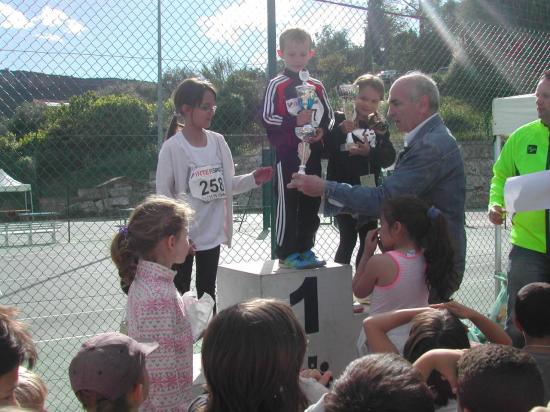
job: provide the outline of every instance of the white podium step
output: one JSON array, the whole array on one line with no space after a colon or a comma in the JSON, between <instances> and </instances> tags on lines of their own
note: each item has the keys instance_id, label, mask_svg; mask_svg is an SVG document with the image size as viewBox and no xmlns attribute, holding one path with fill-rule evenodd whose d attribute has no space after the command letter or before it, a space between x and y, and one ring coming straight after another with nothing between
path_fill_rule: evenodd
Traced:
<instances>
[{"instance_id":1,"label":"white podium step","mask_svg":"<svg viewBox=\"0 0 550 412\"><path fill-rule=\"evenodd\" d=\"M352 279L351 266L331 263L321 268L299 270L280 268L276 260L219 265L217 279L217 299L218 311L234 304L256 297L281 299L291 305L298 319L304 327L309 341L304 364L311 368L317 368L323 371L329 369L336 376L346 367L349 362L357 357L356 343L363 319L368 315L365 313L353 314L353 298L351 284Z\"/></svg>"}]
</instances>

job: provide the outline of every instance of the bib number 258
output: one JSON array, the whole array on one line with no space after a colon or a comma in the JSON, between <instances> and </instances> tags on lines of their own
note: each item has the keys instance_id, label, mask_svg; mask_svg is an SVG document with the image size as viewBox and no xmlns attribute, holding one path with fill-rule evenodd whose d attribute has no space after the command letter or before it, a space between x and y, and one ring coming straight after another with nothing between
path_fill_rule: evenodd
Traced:
<instances>
[{"instance_id":1,"label":"bib number 258","mask_svg":"<svg viewBox=\"0 0 550 412\"><path fill-rule=\"evenodd\" d=\"M208 195L212 193L216 193L220 191L224 192L223 180L220 176L218 179L214 178L207 181L208 180L201 180L199 183L201 187L202 191L202 195L204 196Z\"/></svg>"}]
</instances>

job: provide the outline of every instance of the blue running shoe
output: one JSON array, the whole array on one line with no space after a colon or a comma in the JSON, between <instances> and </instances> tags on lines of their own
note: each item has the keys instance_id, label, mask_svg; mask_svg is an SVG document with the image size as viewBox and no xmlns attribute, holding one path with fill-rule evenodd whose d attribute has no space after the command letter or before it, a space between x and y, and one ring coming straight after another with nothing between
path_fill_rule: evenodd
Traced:
<instances>
[{"instance_id":1,"label":"blue running shoe","mask_svg":"<svg viewBox=\"0 0 550 412\"><path fill-rule=\"evenodd\" d=\"M318 259L314 252L312 250L308 250L308 251L301 253L301 258L299 264L299 269L308 269L313 268L322 267L326 265L326 261L321 259Z\"/></svg>"},{"instance_id":2,"label":"blue running shoe","mask_svg":"<svg viewBox=\"0 0 550 412\"><path fill-rule=\"evenodd\" d=\"M299 253L294 253L284 258L286 259L279 259L279 266L286 268L293 269L299 269L299 267L298 267L301 263L301 254Z\"/></svg>"}]
</instances>

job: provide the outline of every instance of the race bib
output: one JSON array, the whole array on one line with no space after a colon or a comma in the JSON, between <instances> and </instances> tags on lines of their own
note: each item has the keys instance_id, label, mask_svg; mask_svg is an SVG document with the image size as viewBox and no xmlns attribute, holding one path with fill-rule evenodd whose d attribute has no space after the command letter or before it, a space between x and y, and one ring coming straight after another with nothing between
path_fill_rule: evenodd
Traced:
<instances>
[{"instance_id":1,"label":"race bib","mask_svg":"<svg viewBox=\"0 0 550 412\"><path fill-rule=\"evenodd\" d=\"M223 169L220 164L214 166L205 166L193 168L190 173L189 178L189 188L191 196L205 202L209 202L216 199L226 198L225 185L223 174Z\"/></svg>"},{"instance_id":2,"label":"race bib","mask_svg":"<svg viewBox=\"0 0 550 412\"><path fill-rule=\"evenodd\" d=\"M360 178L361 186L368 187L376 187L375 176L373 173L365 175L360 176Z\"/></svg>"}]
</instances>

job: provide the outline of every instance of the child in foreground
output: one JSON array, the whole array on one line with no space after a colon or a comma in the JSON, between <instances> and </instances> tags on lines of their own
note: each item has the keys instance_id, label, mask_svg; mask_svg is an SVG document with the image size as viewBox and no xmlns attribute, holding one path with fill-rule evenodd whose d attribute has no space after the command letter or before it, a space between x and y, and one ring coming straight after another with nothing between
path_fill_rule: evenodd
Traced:
<instances>
[{"instance_id":1,"label":"child in foreground","mask_svg":"<svg viewBox=\"0 0 550 412\"><path fill-rule=\"evenodd\" d=\"M276 412L303 412L308 405L315 402L327 391L325 387L331 376L330 372L315 375L313 370L307 370L305 379L299 375L306 351L306 334L288 304L275 299L253 299L229 307L217 314L210 323L205 332L202 345L202 365L207 384L208 394L195 399L189 409L190 412L220 411L251 412L265 411Z\"/></svg>"},{"instance_id":2,"label":"child in foreground","mask_svg":"<svg viewBox=\"0 0 550 412\"><path fill-rule=\"evenodd\" d=\"M376 411L406 412L410 411L419 412L434 412L434 407L432 395L416 369L398 354L386 354L371 354L355 360L348 365L342 374L335 382L331 391L315 404L308 408L305 412L353 412Z\"/></svg>"},{"instance_id":3,"label":"child in foreground","mask_svg":"<svg viewBox=\"0 0 550 412\"><path fill-rule=\"evenodd\" d=\"M513 321L518 330L523 334L525 345L522 349L527 352L534 358L541 373L545 389L545 403L550 402L550 284L543 282L535 282L527 285L519 290L516 297L513 317Z\"/></svg>"},{"instance_id":4,"label":"child in foreground","mask_svg":"<svg viewBox=\"0 0 550 412\"><path fill-rule=\"evenodd\" d=\"M430 296L437 301L447 301L452 293L452 280L455 275L453 265L454 254L445 219L440 210L433 206L429 207L421 200L413 196L402 196L386 200L383 204L380 217L381 227L368 232L365 242L365 250L352 281L353 294L358 298L364 298L372 293L370 313L374 315L393 310L428 306ZM408 324L390 331L390 335L395 345L401 350L409 334ZM378 246L383 250L382 254L373 254Z\"/></svg>"},{"instance_id":5,"label":"child in foreground","mask_svg":"<svg viewBox=\"0 0 550 412\"><path fill-rule=\"evenodd\" d=\"M17 386L15 389L15 397L20 406L38 412L46 412L45 403L48 392L46 385L38 374L20 365L19 370L19 381Z\"/></svg>"},{"instance_id":6,"label":"child in foreground","mask_svg":"<svg viewBox=\"0 0 550 412\"><path fill-rule=\"evenodd\" d=\"M374 292L372 299L371 313L375 314L391 310L423 306L427 306L429 295L434 303L449 300L452 290L452 279L455 275L453 267L454 252L448 231L446 221L440 210L433 206L428 206L421 200L413 196L401 196L384 201L381 213L381 227L370 231L365 241L365 252L357 268L352 285L355 296L363 298ZM384 253L374 255L375 250L380 245Z\"/></svg>"},{"instance_id":7,"label":"child in foreground","mask_svg":"<svg viewBox=\"0 0 550 412\"><path fill-rule=\"evenodd\" d=\"M84 342L78 352L72 360L69 367L69 376L72 389L86 411L93 412L99 411L110 412L132 412L137 411L139 407L148 397L149 383L146 367L146 357L158 348L158 343L140 343L125 335L115 332L111 332L98 335Z\"/></svg>"},{"instance_id":8,"label":"child in foreground","mask_svg":"<svg viewBox=\"0 0 550 412\"><path fill-rule=\"evenodd\" d=\"M509 345L485 344L466 350L434 349L421 356L414 364L425 380L436 369L450 385L456 395L460 411L469 412L500 412L505 411L526 412L543 402L544 390L541 375L533 358L527 353Z\"/></svg>"},{"instance_id":9,"label":"child in foreground","mask_svg":"<svg viewBox=\"0 0 550 412\"><path fill-rule=\"evenodd\" d=\"M389 338L388 333L394 328L410 323L410 333L404 345L402 353L404 358L413 363L425 353L433 349L441 348L454 349L466 349L471 347L466 327L459 319L466 319L471 322L492 342L507 345L512 341L499 325L480 313L455 301L442 304L434 305L436 307L428 307L397 310L368 317L364 322L364 327L370 352L388 352L401 353ZM438 371L434 371L427 379L427 383L434 396L434 402L438 411L449 412L456 410L456 396L452 391L447 381L442 378Z\"/></svg>"},{"instance_id":10,"label":"child in foreground","mask_svg":"<svg viewBox=\"0 0 550 412\"><path fill-rule=\"evenodd\" d=\"M113 240L111 249L112 258L119 270L122 284L128 285L127 319L128 335L140 342L159 342L159 348L149 356L147 366L150 382L150 395L141 407L139 411L185 411L191 396L188 392L191 388L193 372L192 358L194 337L189 313L197 301L191 298L185 300L178 292L174 283L175 272L170 268L175 264L184 262L190 249L187 233L191 211L185 204L163 196L151 196L135 208L129 219L127 227L122 228Z\"/></svg>"},{"instance_id":11,"label":"child in foreground","mask_svg":"<svg viewBox=\"0 0 550 412\"><path fill-rule=\"evenodd\" d=\"M35 345L31 336L28 330L28 325L16 319L18 312L15 307L0 305L0 406L17 406L18 404L16 399L15 392L19 379L19 369L26 360L29 368L33 368L37 359L37 353Z\"/></svg>"}]
</instances>

